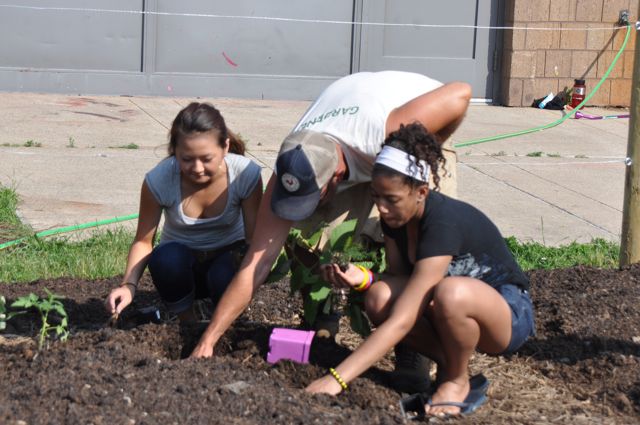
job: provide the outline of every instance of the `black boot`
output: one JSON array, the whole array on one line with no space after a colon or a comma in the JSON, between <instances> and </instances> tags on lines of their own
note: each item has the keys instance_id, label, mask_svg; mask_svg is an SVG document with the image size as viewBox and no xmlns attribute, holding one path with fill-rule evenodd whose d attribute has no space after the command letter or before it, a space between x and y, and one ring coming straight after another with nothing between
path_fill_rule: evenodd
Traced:
<instances>
[{"instance_id":1,"label":"black boot","mask_svg":"<svg viewBox=\"0 0 640 425\"><path fill-rule=\"evenodd\" d=\"M394 370L390 375L390 386L398 392L411 394L416 393L428 393L430 388L430 380L429 375L431 362L428 358L413 350L403 343L399 343L395 348L395 365Z\"/></svg>"}]
</instances>

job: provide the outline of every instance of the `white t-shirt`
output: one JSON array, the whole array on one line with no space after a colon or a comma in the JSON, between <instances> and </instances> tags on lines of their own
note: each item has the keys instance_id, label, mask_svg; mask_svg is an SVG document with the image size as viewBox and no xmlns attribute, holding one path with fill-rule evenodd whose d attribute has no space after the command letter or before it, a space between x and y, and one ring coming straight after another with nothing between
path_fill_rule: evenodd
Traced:
<instances>
[{"instance_id":1,"label":"white t-shirt","mask_svg":"<svg viewBox=\"0 0 640 425\"><path fill-rule=\"evenodd\" d=\"M343 190L347 187L357 183L367 182L371 180L371 172L376 156L380 151L385 138L386 120L392 110L421 95L442 86L440 82L420 74L400 71L383 71L381 72L360 72L339 79L326 88L306 112L294 128L293 132L305 129L326 133L334 138L341 144L349 169L349 179L340 186L338 190Z\"/></svg>"},{"instance_id":2,"label":"white t-shirt","mask_svg":"<svg viewBox=\"0 0 640 425\"><path fill-rule=\"evenodd\" d=\"M223 212L219 216L202 219L185 216L182 206L182 200L179 164L175 157L167 157L146 174L145 179L146 183L156 200L163 208L165 219L160 244L172 241L177 241L195 250L210 250L220 248L245 238L245 232L241 206L241 202L251 194L260 178L260 166L244 156L229 153L225 157L229 184L227 198L227 203Z\"/></svg>"}]
</instances>

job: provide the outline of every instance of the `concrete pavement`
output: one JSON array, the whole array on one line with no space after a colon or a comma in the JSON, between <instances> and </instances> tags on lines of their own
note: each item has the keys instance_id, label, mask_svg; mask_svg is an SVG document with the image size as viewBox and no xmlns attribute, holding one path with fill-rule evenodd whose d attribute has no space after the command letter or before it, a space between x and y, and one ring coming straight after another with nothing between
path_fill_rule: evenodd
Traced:
<instances>
[{"instance_id":1,"label":"concrete pavement","mask_svg":"<svg viewBox=\"0 0 640 425\"><path fill-rule=\"evenodd\" d=\"M146 172L165 156L168 129L177 112L192 100L209 101L220 109L230 128L244 137L250 156L263 167L263 179L268 179L280 143L310 104L302 101L275 101L235 99L104 96L73 96L53 94L0 93L0 184L16 188L21 200L18 214L37 231L137 213L140 185ZM621 228L628 119L588 121L571 119L551 129L526 135L458 149L458 197L480 208L496 223L505 236L514 236L523 241L537 241L552 245L589 241L597 237L619 242ZM452 137L455 143L517 131L553 122L562 116L559 111L479 105L472 105L463 124ZM588 108L587 112L604 115L622 111ZM127 149L133 143L138 149Z\"/></svg>"}]
</instances>

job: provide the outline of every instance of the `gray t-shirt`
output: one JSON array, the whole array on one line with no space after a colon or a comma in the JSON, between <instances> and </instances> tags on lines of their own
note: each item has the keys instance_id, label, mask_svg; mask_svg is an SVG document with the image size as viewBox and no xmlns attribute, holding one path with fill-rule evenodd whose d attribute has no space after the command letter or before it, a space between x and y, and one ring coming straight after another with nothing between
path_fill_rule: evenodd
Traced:
<instances>
[{"instance_id":1,"label":"gray t-shirt","mask_svg":"<svg viewBox=\"0 0 640 425\"><path fill-rule=\"evenodd\" d=\"M195 250L210 250L220 248L245 238L245 232L241 206L241 202L249 196L255 188L260 176L260 166L244 156L229 153L224 157L227 165L229 185L227 203L223 212L219 216L202 219L188 217L183 213L179 165L174 156L166 158L146 174L145 181L151 192L163 209L165 219L160 244L172 241L178 241Z\"/></svg>"}]
</instances>

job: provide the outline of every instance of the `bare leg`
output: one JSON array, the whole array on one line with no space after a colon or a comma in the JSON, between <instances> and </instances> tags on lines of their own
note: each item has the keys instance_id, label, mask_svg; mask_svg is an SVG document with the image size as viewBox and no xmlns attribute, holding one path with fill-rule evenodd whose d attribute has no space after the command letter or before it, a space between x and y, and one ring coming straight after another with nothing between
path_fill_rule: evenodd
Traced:
<instances>
[{"instance_id":1,"label":"bare leg","mask_svg":"<svg viewBox=\"0 0 640 425\"><path fill-rule=\"evenodd\" d=\"M463 402L469 391L468 363L476 348L488 353L499 353L508 346L511 336L511 312L507 303L497 291L482 281L465 277L450 277L444 279L435 287L433 303L429 307L428 313L437 332L446 361L443 365L442 383L432 398L432 403ZM461 411L458 407L446 406L426 407L429 415L457 414Z\"/></svg>"},{"instance_id":2,"label":"bare leg","mask_svg":"<svg viewBox=\"0 0 640 425\"><path fill-rule=\"evenodd\" d=\"M392 276L384 275L382 280L374 284L368 292L365 300L365 304L367 315L374 325L378 326L386 320L389 316L393 305L404 288L407 282L408 276ZM410 348L428 357L437 363L439 367L445 360L438 334L429 321L424 317L419 319L414 327L403 340Z\"/></svg>"}]
</instances>

